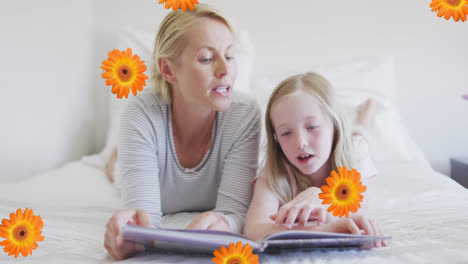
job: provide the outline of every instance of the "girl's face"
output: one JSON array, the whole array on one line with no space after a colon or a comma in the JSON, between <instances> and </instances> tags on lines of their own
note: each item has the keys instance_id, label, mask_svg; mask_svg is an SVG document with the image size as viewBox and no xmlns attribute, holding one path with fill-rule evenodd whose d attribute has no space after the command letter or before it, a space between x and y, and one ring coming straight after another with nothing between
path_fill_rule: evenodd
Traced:
<instances>
[{"instance_id":1,"label":"girl's face","mask_svg":"<svg viewBox=\"0 0 468 264\"><path fill-rule=\"evenodd\" d=\"M175 101L182 101L208 109L216 111L223 111L229 108L231 101L232 88L237 75L237 66L234 59L234 42L233 35L225 24L213 19L204 19L193 26L188 33L187 42L186 46L176 60L174 71L175 81L173 84L173 95Z\"/></svg>"},{"instance_id":2,"label":"girl's face","mask_svg":"<svg viewBox=\"0 0 468 264\"><path fill-rule=\"evenodd\" d=\"M329 161L333 142L334 126L330 116L315 97L303 91L299 90L280 99L272 106L270 115L277 138L283 152L289 161L304 174L311 176Z\"/></svg>"}]
</instances>

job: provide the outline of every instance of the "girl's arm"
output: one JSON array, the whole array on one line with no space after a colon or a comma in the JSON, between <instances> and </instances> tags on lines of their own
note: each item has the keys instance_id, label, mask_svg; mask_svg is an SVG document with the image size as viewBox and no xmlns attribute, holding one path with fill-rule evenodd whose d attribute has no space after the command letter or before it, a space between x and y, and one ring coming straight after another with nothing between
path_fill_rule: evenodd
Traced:
<instances>
[{"instance_id":1,"label":"girl's arm","mask_svg":"<svg viewBox=\"0 0 468 264\"><path fill-rule=\"evenodd\" d=\"M280 201L268 186L265 179L257 177L254 189L254 195L249 209L247 215L244 233L247 238L254 240L258 240L262 239L268 235L281 231L298 229L303 230L316 230L317 226L307 226L303 227L295 226L288 228L283 225L276 225L274 221L270 219L270 215L277 213L279 207Z\"/></svg>"},{"instance_id":2,"label":"girl's arm","mask_svg":"<svg viewBox=\"0 0 468 264\"><path fill-rule=\"evenodd\" d=\"M377 225L365 216L359 215L350 216L349 218L343 218L331 223L319 226L294 226L290 229L282 225L276 225L268 216L277 212L279 205L279 200L274 194L268 186L264 178L257 178L254 191L254 196L250 207L247 216L244 235L250 239L257 241L260 240L269 235L277 232L291 230L303 230L323 232L348 233L359 235L363 234L368 235L375 235L382 236L383 234L378 225ZM376 241L373 246L378 247L387 245L385 241Z\"/></svg>"}]
</instances>

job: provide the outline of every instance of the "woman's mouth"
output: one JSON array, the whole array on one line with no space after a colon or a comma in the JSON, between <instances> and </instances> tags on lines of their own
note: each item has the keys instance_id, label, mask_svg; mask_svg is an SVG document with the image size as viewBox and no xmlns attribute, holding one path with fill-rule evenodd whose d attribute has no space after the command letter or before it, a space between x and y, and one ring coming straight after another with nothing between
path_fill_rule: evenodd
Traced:
<instances>
[{"instance_id":1,"label":"woman's mouth","mask_svg":"<svg viewBox=\"0 0 468 264\"><path fill-rule=\"evenodd\" d=\"M306 164L315 156L313 155L308 154L304 154L302 155L301 155L296 158L298 162L302 165Z\"/></svg>"},{"instance_id":2,"label":"woman's mouth","mask_svg":"<svg viewBox=\"0 0 468 264\"><path fill-rule=\"evenodd\" d=\"M212 88L212 92L220 96L228 96L230 91L230 86L219 86L217 87L213 89Z\"/></svg>"}]
</instances>

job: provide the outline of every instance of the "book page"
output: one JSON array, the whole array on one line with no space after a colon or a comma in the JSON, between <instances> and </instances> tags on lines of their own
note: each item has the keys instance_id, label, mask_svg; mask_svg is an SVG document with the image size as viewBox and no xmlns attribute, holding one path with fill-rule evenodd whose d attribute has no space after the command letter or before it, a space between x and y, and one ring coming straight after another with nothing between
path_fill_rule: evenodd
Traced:
<instances>
[{"instance_id":1,"label":"book page","mask_svg":"<svg viewBox=\"0 0 468 264\"><path fill-rule=\"evenodd\" d=\"M280 250L287 249L310 248L338 248L362 246L377 240L387 240L391 238L387 236L377 236L357 235L338 233L307 231L295 230L288 231L284 231L272 234L263 239L258 251L259 252Z\"/></svg>"},{"instance_id":2,"label":"book page","mask_svg":"<svg viewBox=\"0 0 468 264\"><path fill-rule=\"evenodd\" d=\"M323 238L356 238L363 237L363 235L356 235L340 233L322 232L295 230L292 230L288 231L284 231L272 234L264 238L263 241L270 240L296 239L302 239Z\"/></svg>"},{"instance_id":3,"label":"book page","mask_svg":"<svg viewBox=\"0 0 468 264\"><path fill-rule=\"evenodd\" d=\"M228 247L231 242L235 244L240 240L244 246L247 243L254 248L260 246L254 241L250 240L243 236L238 234L228 232L208 230L190 230L168 229L162 229L148 228L131 225L126 225L122 231L125 240L134 242L144 244L147 250L156 250L180 252L191 253L213 253L214 249L218 249L222 246Z\"/></svg>"}]
</instances>

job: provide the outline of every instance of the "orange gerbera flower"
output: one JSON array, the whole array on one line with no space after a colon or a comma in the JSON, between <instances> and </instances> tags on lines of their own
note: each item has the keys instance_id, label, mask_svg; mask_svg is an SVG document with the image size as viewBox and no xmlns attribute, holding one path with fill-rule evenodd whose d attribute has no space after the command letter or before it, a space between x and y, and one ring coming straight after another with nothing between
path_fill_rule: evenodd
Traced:
<instances>
[{"instance_id":1,"label":"orange gerbera flower","mask_svg":"<svg viewBox=\"0 0 468 264\"><path fill-rule=\"evenodd\" d=\"M17 209L16 214L12 213L10 215L10 220L3 219L0 228L0 237L7 238L0 243L0 246L4 246L4 252L8 253L9 256L14 254L16 259L20 253L25 257L32 254L32 250L38 247L37 241L43 241L44 237L41 235L43 224L42 220L40 216L34 216L33 210L26 208L24 212L20 209Z\"/></svg>"},{"instance_id":2,"label":"orange gerbera flower","mask_svg":"<svg viewBox=\"0 0 468 264\"><path fill-rule=\"evenodd\" d=\"M144 65L144 61L140 61L140 59L136 54L132 56L132 50L128 47L125 52L115 49L108 53L108 59L102 62L101 68L106 71L101 75L106 80L106 85L112 85L112 93L117 94L117 98L121 99L124 95L127 99L131 88L133 95L137 95L137 91L142 91L144 86L146 85L145 79L149 79L144 73L146 70L146 66Z\"/></svg>"},{"instance_id":3,"label":"orange gerbera flower","mask_svg":"<svg viewBox=\"0 0 468 264\"><path fill-rule=\"evenodd\" d=\"M252 247L248 243L243 247L241 242L239 240L235 247L233 243L229 243L229 249L226 249L226 247L222 246L219 251L215 249L214 254L215 258L211 260L217 264L257 264L259 263L257 255L252 253Z\"/></svg>"},{"instance_id":4,"label":"orange gerbera flower","mask_svg":"<svg viewBox=\"0 0 468 264\"><path fill-rule=\"evenodd\" d=\"M448 20L453 16L454 22L458 22L460 18L464 23L467 19L468 9L468 0L434 0L430 3L431 11L438 11L437 16L440 17L444 16L445 19Z\"/></svg>"},{"instance_id":5,"label":"orange gerbera flower","mask_svg":"<svg viewBox=\"0 0 468 264\"><path fill-rule=\"evenodd\" d=\"M194 10L195 6L193 5L198 4L199 4L197 0L160 0L158 4L165 3L165 8L168 9L172 6L172 7L174 11L180 8L185 12L187 10L187 6L192 12Z\"/></svg>"},{"instance_id":6,"label":"orange gerbera flower","mask_svg":"<svg viewBox=\"0 0 468 264\"><path fill-rule=\"evenodd\" d=\"M343 215L349 216L349 210L356 213L359 207L360 209L360 203L363 199L363 195L360 194L366 190L366 186L362 186L360 173L353 169L349 172L346 167L339 167L338 172L332 171L331 176L326 178L327 185L321 186L322 193L319 194L319 198L323 200L322 204L331 204L328 209L328 212L333 212L334 217L335 216L339 215L340 219Z\"/></svg>"}]
</instances>

